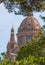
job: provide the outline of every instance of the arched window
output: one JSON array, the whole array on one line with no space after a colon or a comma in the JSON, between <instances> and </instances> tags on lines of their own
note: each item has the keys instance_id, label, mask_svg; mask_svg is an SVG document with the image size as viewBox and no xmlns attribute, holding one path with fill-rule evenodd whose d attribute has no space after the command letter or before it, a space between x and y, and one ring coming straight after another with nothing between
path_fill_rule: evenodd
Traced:
<instances>
[{"instance_id":1,"label":"arched window","mask_svg":"<svg viewBox=\"0 0 45 65\"><path fill-rule=\"evenodd\" d=\"M26 42L29 42L32 38L32 36L30 35L26 35Z\"/></svg>"},{"instance_id":2,"label":"arched window","mask_svg":"<svg viewBox=\"0 0 45 65\"><path fill-rule=\"evenodd\" d=\"M23 43L23 37L21 36L22 37L18 37L18 43L21 44Z\"/></svg>"}]
</instances>

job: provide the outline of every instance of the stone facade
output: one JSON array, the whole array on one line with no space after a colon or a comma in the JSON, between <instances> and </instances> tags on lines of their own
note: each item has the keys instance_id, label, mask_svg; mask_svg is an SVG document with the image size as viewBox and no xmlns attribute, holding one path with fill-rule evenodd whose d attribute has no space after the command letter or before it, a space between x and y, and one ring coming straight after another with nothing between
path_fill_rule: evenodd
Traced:
<instances>
[{"instance_id":1,"label":"stone facade","mask_svg":"<svg viewBox=\"0 0 45 65\"><path fill-rule=\"evenodd\" d=\"M25 45L26 45L26 43L30 41L33 37L37 36L37 35L41 29L39 22L38 23L37 19L35 19L32 13L29 13L27 17L24 19L20 25L19 29L18 27L17 38L17 44L14 37L14 28L12 26L11 33L10 41L8 42L7 49L7 59L14 60L16 56L18 51L19 51L20 46Z\"/></svg>"},{"instance_id":2,"label":"stone facade","mask_svg":"<svg viewBox=\"0 0 45 65\"><path fill-rule=\"evenodd\" d=\"M18 45L15 40L14 35L14 28L12 27L11 31L11 35L10 40L7 45L7 59L11 59L10 60L12 59L13 60L17 53L18 49Z\"/></svg>"},{"instance_id":3,"label":"stone facade","mask_svg":"<svg viewBox=\"0 0 45 65\"><path fill-rule=\"evenodd\" d=\"M34 37L38 34L41 29L40 25L37 19L35 18L34 17L32 13L29 13L27 17L23 20L19 28L18 27L17 39L19 46L20 46L24 45L28 42Z\"/></svg>"}]
</instances>

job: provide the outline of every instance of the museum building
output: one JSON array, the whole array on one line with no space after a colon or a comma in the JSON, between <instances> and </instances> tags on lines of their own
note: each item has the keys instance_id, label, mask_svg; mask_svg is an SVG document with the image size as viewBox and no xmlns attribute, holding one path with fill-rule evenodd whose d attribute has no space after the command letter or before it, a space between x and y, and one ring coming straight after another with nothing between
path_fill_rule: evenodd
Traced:
<instances>
[{"instance_id":1,"label":"museum building","mask_svg":"<svg viewBox=\"0 0 45 65\"><path fill-rule=\"evenodd\" d=\"M33 37L37 36L41 29L41 27L37 19L35 17L34 19L33 13L29 13L27 17L22 21L18 29L17 36L17 43L16 41L14 36L15 36L14 34L14 30L13 25L11 31L10 39L7 45L7 57L6 58L10 60L14 60L16 57L20 47L24 45L26 45L26 43L30 41Z\"/></svg>"}]
</instances>

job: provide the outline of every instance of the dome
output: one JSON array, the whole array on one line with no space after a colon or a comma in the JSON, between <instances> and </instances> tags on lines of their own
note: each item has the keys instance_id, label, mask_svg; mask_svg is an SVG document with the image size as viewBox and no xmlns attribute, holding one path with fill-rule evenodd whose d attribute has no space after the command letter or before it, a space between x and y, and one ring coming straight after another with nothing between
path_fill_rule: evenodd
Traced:
<instances>
[{"instance_id":1,"label":"dome","mask_svg":"<svg viewBox=\"0 0 45 65\"><path fill-rule=\"evenodd\" d=\"M41 27L37 19L35 18L34 17L32 13L29 13L27 17L24 19L20 25L20 28L19 26L17 36L18 44L22 45L28 42L33 38L31 37L34 37L38 34L41 29Z\"/></svg>"},{"instance_id":2,"label":"dome","mask_svg":"<svg viewBox=\"0 0 45 65\"><path fill-rule=\"evenodd\" d=\"M18 33L30 31L34 30L32 31L37 30L35 31L40 30L40 28L41 28L39 23L37 19L35 18L33 17L35 16L27 16L22 22L18 30Z\"/></svg>"}]
</instances>

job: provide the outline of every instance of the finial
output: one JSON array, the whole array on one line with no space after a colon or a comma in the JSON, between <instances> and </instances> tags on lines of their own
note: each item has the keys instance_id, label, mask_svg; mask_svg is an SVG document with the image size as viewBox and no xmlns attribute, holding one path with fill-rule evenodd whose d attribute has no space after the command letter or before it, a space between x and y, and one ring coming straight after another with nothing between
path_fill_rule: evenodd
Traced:
<instances>
[{"instance_id":1,"label":"finial","mask_svg":"<svg viewBox=\"0 0 45 65\"><path fill-rule=\"evenodd\" d=\"M14 31L13 24L12 27L11 31Z\"/></svg>"},{"instance_id":2,"label":"finial","mask_svg":"<svg viewBox=\"0 0 45 65\"><path fill-rule=\"evenodd\" d=\"M33 16L33 12L29 12L28 15L29 16Z\"/></svg>"}]
</instances>

